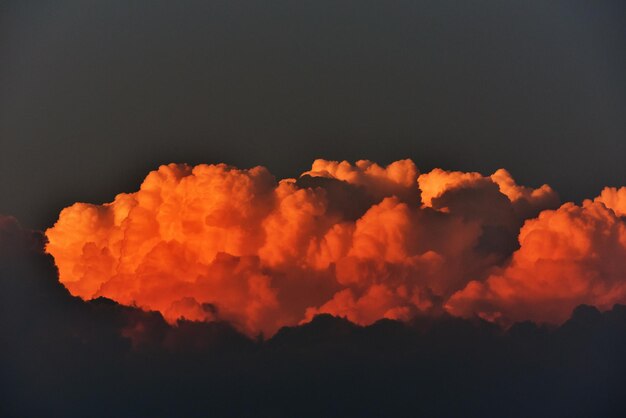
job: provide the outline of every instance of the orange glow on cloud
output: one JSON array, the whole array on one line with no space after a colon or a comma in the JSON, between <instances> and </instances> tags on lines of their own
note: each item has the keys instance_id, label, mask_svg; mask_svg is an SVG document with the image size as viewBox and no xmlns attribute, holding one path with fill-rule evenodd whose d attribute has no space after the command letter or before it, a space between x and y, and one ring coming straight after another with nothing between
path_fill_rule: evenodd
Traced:
<instances>
[{"instance_id":1,"label":"orange glow on cloud","mask_svg":"<svg viewBox=\"0 0 626 418\"><path fill-rule=\"evenodd\" d=\"M298 179L277 180L263 167L242 170L225 165L166 165L148 175L137 192L118 195L113 202L101 205L77 203L63 210L56 224L46 232L49 242L46 249L55 258L61 280L71 293L87 299L104 296L125 304L160 311L170 323L182 317L200 321L227 320L251 336L261 332L271 336L279 327L307 321L319 312L340 315L360 324L369 324L381 318L409 319L417 313L449 312L461 316L479 315L490 320L508 321L526 319L553 322L563 321L577 304L590 303L605 309L626 299L626 189L605 189L595 201L586 201L581 207L568 203L560 207L556 193L547 185L534 189L517 185L507 170L499 170L490 176L437 169L420 175L412 160L401 160L384 167L369 161L341 162L318 160Z\"/></svg>"},{"instance_id":2,"label":"orange glow on cloud","mask_svg":"<svg viewBox=\"0 0 626 418\"><path fill-rule=\"evenodd\" d=\"M519 235L520 249L513 254L512 260L504 269L495 272L483 282L473 281L449 299L446 305L452 314L469 315L478 314L487 318L505 317L510 320L527 320L561 322L567 319L573 307L583 303L596 305L600 309L610 309L614 304L626 302L626 219L615 216L618 211L596 199L595 203L587 199L580 207L568 202L556 210L543 211L538 218L527 220Z\"/></svg>"}]
</instances>

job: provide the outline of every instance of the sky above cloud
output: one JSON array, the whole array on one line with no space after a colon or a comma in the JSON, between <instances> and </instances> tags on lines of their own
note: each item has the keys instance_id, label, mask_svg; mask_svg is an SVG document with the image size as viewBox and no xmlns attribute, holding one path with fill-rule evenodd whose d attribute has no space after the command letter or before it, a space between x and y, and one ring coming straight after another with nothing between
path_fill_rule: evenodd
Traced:
<instances>
[{"instance_id":1,"label":"sky above cloud","mask_svg":"<svg viewBox=\"0 0 626 418\"><path fill-rule=\"evenodd\" d=\"M136 189L147 172L170 162L195 164L224 162L243 168L264 165L280 178L298 176L316 158L354 161L365 158L384 164L409 157L425 172L437 167L488 174L504 166L519 182L536 188L547 181L567 200L577 201L598 194L604 186L622 186L626 175L623 157L626 153L626 33L624 1L486 1L474 4L463 1L279 1L177 2L154 0L148 8L140 2L64 0L52 3L7 0L0 8L0 212L18 216L24 224L40 230L50 226L61 209L76 201L110 202L119 191Z\"/></svg>"}]
</instances>

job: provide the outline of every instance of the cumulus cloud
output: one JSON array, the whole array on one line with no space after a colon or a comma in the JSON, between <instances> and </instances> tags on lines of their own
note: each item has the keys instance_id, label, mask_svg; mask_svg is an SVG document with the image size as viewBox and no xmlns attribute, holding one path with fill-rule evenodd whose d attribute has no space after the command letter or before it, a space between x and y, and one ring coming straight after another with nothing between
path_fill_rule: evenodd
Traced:
<instances>
[{"instance_id":1,"label":"cumulus cloud","mask_svg":"<svg viewBox=\"0 0 626 418\"><path fill-rule=\"evenodd\" d=\"M477 313L485 318L512 321L528 319L545 322L562 322L568 317L574 307L582 303L591 304L605 310L611 308L614 304L626 302L626 222L603 204L599 198L594 202L587 200L580 206L568 202L556 210L543 211L537 218L528 220L520 230L519 238L520 248L513 254L512 261L505 268L495 272L483 282L473 281L450 298L446 306L452 314L470 316Z\"/></svg>"},{"instance_id":2,"label":"cumulus cloud","mask_svg":"<svg viewBox=\"0 0 626 418\"><path fill-rule=\"evenodd\" d=\"M367 160L359 160L353 165L346 161L338 162L318 159L313 162L311 170L302 174L314 177L322 177L336 179L354 185L362 187L365 191L377 200L385 197L396 196L412 203L418 196L418 190L414 187L419 172L414 162L408 159L396 161L384 167Z\"/></svg>"},{"instance_id":3,"label":"cumulus cloud","mask_svg":"<svg viewBox=\"0 0 626 418\"><path fill-rule=\"evenodd\" d=\"M602 190L600 195L594 200L597 202L601 202L608 208L613 210L617 216L626 216L626 187L617 188L611 187L607 187Z\"/></svg>"},{"instance_id":4,"label":"cumulus cloud","mask_svg":"<svg viewBox=\"0 0 626 418\"><path fill-rule=\"evenodd\" d=\"M63 210L56 224L47 231L47 251L54 256L62 281L72 294L88 299L104 296L125 304L160 311L170 323L182 318L200 321L227 320L249 335L275 333L280 327L305 322L322 312L342 316L362 325L384 318L408 320L418 314L448 312L464 316L562 321L577 303L591 303L603 307L625 300L619 286L624 267L613 257L621 256L623 192L607 188L595 203L587 202L579 211L596 215L561 215L571 203L559 208L559 196L546 184L536 189L518 185L507 171L502 169L489 176L437 169L421 174L411 160L397 161L385 167L363 160L355 163L318 160L300 178L277 180L266 168L239 169L225 165L165 165L148 175L137 192L118 195L113 202L100 205L77 203ZM568 233L586 222L590 225L575 237L593 234L588 249L594 262L570 252L559 253L559 245L575 245ZM550 280L543 290L582 282L576 297L540 294L530 290L532 281ZM516 280L525 284L512 303L503 283L516 288ZM565 218L557 225L548 219L553 213Z\"/></svg>"}]
</instances>

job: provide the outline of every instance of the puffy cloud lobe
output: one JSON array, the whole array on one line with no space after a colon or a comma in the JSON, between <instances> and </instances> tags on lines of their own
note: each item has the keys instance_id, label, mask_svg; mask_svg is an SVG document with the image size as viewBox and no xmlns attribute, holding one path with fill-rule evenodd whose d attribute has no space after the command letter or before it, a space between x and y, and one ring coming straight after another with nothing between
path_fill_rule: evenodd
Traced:
<instances>
[{"instance_id":1,"label":"puffy cloud lobe","mask_svg":"<svg viewBox=\"0 0 626 418\"><path fill-rule=\"evenodd\" d=\"M455 189L483 187L491 187L495 184L501 194L507 197L513 208L520 218L527 218L536 216L540 211L549 208L556 208L559 203L558 195L549 185L545 184L536 189L518 185L507 170L500 169L490 176L485 177L478 173L472 172L467 173L435 169L430 172L419 176L418 180L422 195L423 205L433 207L433 200Z\"/></svg>"},{"instance_id":2,"label":"puffy cloud lobe","mask_svg":"<svg viewBox=\"0 0 626 418\"><path fill-rule=\"evenodd\" d=\"M490 176L491 180L497 184L501 193L507 196L512 203L514 209L520 218L524 219L537 216L540 211L549 208L555 208L559 206L559 199L558 195L549 185L545 184L535 189L528 187L517 185L509 172L504 169L500 169Z\"/></svg>"},{"instance_id":3,"label":"puffy cloud lobe","mask_svg":"<svg viewBox=\"0 0 626 418\"><path fill-rule=\"evenodd\" d=\"M451 172L436 168L430 172L420 175L418 181L423 205L427 207L433 207L433 199L437 198L449 191L459 187L476 185L476 183L489 181L478 173Z\"/></svg>"},{"instance_id":4,"label":"puffy cloud lobe","mask_svg":"<svg viewBox=\"0 0 626 418\"><path fill-rule=\"evenodd\" d=\"M500 303L506 292L491 291L492 281L526 259L528 228L548 215L532 220L540 211L558 208L558 195L546 185L536 189L517 185L509 173L502 169L490 176L437 169L420 175L412 160L402 160L383 167L369 161L347 162L316 160L311 169L297 179L276 180L263 166L242 170L222 164L192 166L169 164L149 174L137 192L118 195L113 202L102 205L79 203L63 210L56 224L46 232L49 242L46 250L55 257L61 280L72 293L86 299L104 296L125 304L160 311L171 323L182 317L200 321L227 320L249 335L272 334L280 327L309 320L317 313L340 315L360 324L369 324L381 318L408 319L420 312L436 313L446 309L458 315L488 315L524 316L521 305L534 302L530 296L517 305ZM595 291L613 302L620 298L608 296L616 289L599 286ZM526 268L523 280L533 280L540 271ZM613 258L607 251L620 240L607 242L606 261ZM586 275L591 267L581 261L579 270ZM541 319L560 321L560 315L544 315ZM551 298L537 299L537 303L553 303ZM599 231L610 227L607 223L598 223ZM617 219L602 203L595 204ZM556 272L549 280L561 280ZM580 297L578 303L594 301ZM483 309L489 304L499 309Z\"/></svg>"},{"instance_id":5,"label":"puffy cloud lobe","mask_svg":"<svg viewBox=\"0 0 626 418\"><path fill-rule=\"evenodd\" d=\"M626 216L626 187L622 187L618 189L611 187L607 187L602 190L600 195L594 200L597 202L603 203L606 207L613 210L617 216Z\"/></svg>"},{"instance_id":6,"label":"puffy cloud lobe","mask_svg":"<svg viewBox=\"0 0 626 418\"><path fill-rule=\"evenodd\" d=\"M593 202L587 199L580 207L568 202L556 210L543 211L537 218L526 221L519 234L520 248L514 253L510 264L500 271L495 271L485 282L473 281L450 298L446 306L451 314L469 316L477 314L485 318L507 322L529 319L544 322L562 322L569 316L573 308L582 303L594 305L605 310L611 308L614 304L626 302L626 222L597 199Z\"/></svg>"},{"instance_id":7,"label":"puffy cloud lobe","mask_svg":"<svg viewBox=\"0 0 626 418\"><path fill-rule=\"evenodd\" d=\"M336 179L365 189L369 195L379 200L385 197L396 196L408 202L412 203L419 198L419 191L415 188L415 183L419 174L418 169L412 161L407 159L394 162L385 167L367 160L359 160L353 165L346 161L339 162L317 159L312 165L311 170L302 174L304 175Z\"/></svg>"}]
</instances>

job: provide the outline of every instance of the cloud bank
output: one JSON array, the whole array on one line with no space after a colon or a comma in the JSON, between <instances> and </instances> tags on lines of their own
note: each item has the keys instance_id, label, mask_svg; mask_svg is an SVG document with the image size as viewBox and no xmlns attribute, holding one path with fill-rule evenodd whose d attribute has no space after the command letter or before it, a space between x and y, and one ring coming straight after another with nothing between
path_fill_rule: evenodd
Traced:
<instances>
[{"instance_id":1,"label":"cloud bank","mask_svg":"<svg viewBox=\"0 0 626 418\"><path fill-rule=\"evenodd\" d=\"M272 335L282 326L305 323L321 312L344 317L363 326L383 318L405 320L421 315L448 313L464 317L476 316L505 324L527 319L540 322L563 323L578 304L591 304L605 310L626 300L626 189L605 188L596 200L560 205L558 194L547 185L535 188L518 185L508 171L501 169L489 176L437 169L422 174L411 160L401 160L384 167L370 161L342 162L315 160L310 170L295 179L278 180L265 168L240 169L222 164L190 166L179 164L164 165L148 175L137 192L119 194L113 202L101 205L77 203L63 210L54 226L46 231L48 252L54 257L62 282L72 294L87 300L103 296L125 305L160 311L172 324L179 318L201 321L227 320L249 335Z\"/></svg>"}]
</instances>

